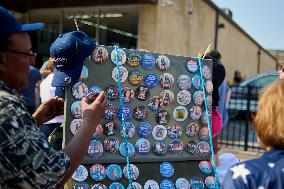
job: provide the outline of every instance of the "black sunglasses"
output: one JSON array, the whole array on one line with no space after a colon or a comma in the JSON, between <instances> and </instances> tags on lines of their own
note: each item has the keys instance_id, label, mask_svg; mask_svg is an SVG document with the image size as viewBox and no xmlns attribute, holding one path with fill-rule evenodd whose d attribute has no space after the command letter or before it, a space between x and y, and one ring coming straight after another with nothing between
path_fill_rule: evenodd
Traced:
<instances>
[{"instance_id":1,"label":"black sunglasses","mask_svg":"<svg viewBox=\"0 0 284 189\"><path fill-rule=\"evenodd\" d=\"M5 49L5 51L6 51L19 54L30 56L35 57L37 56L37 53L35 53L32 51L27 52L14 50L12 49Z\"/></svg>"}]
</instances>

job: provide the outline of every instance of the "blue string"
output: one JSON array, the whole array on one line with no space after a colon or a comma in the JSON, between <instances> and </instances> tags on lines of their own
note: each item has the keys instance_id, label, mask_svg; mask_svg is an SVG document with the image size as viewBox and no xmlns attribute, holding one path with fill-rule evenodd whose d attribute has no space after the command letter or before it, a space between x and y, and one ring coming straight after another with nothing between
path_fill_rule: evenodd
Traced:
<instances>
[{"instance_id":1,"label":"blue string","mask_svg":"<svg viewBox=\"0 0 284 189\"><path fill-rule=\"evenodd\" d=\"M206 113L207 126L209 131L209 137L211 153L211 157L213 162L214 174L216 181L216 188L219 189L219 184L216 168L216 160L215 160L213 144L211 128L211 122L209 118L208 109L208 107L206 99L206 94L204 81L202 72L201 59L198 57L197 57L199 65L200 77L202 88L202 90L204 94L204 101L205 105Z\"/></svg>"},{"instance_id":2,"label":"blue string","mask_svg":"<svg viewBox=\"0 0 284 189\"><path fill-rule=\"evenodd\" d=\"M129 181L129 185L130 189L132 189L132 177L130 165L130 157L128 153L128 142L126 130L125 123L123 107L123 98L122 93L121 78L120 71L118 63L119 58L118 53L118 46L114 46L115 48L115 58L116 66L118 74L118 83L119 97L121 113L122 117L122 121L123 135L124 141L126 148L126 160L128 172L127 171Z\"/></svg>"}]
</instances>

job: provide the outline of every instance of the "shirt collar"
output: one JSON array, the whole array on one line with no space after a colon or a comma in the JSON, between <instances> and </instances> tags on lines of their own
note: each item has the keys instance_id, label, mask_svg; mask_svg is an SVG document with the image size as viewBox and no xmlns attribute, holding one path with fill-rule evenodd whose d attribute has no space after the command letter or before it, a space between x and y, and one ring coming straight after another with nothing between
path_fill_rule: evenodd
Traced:
<instances>
[{"instance_id":1,"label":"shirt collar","mask_svg":"<svg viewBox=\"0 0 284 189\"><path fill-rule=\"evenodd\" d=\"M3 81L0 80L0 90L3 90L9 93L9 94L17 96L19 99L25 102L24 97L20 95L17 91L17 90L11 88L7 86L7 84Z\"/></svg>"}]
</instances>

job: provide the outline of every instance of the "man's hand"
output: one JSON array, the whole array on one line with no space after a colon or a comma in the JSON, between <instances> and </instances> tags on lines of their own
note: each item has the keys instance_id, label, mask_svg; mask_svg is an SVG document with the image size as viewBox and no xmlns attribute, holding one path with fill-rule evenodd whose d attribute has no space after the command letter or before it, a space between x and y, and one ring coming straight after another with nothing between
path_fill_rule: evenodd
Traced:
<instances>
[{"instance_id":1,"label":"man's hand","mask_svg":"<svg viewBox=\"0 0 284 189\"><path fill-rule=\"evenodd\" d=\"M62 98L56 97L54 97L50 99L41 104L36 111L32 116L33 116L37 123L37 127L39 127L44 123L52 119L57 116L62 115L63 115L64 111L64 101Z\"/></svg>"}]
</instances>

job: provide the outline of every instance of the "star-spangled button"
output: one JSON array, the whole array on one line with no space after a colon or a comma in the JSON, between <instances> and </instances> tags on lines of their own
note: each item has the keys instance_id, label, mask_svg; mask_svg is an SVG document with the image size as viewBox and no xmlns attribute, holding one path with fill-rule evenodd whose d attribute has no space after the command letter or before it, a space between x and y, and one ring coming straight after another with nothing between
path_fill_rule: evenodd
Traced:
<instances>
[{"instance_id":1,"label":"star-spangled button","mask_svg":"<svg viewBox=\"0 0 284 189\"><path fill-rule=\"evenodd\" d=\"M246 176L250 174L250 172L246 167L245 169L245 164L239 164L241 165L234 166L234 167L230 169L233 173L232 179L235 179L239 177L240 175L243 180L246 185L247 183L247 181Z\"/></svg>"}]
</instances>

